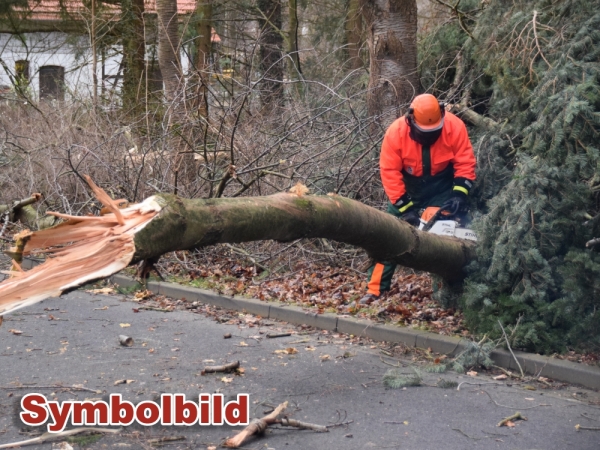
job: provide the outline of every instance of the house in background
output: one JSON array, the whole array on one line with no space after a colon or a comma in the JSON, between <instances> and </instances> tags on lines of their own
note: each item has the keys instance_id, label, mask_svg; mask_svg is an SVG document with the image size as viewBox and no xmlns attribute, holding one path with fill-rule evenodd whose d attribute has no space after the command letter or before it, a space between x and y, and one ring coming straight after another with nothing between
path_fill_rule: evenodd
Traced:
<instances>
[{"instance_id":1,"label":"house in background","mask_svg":"<svg viewBox=\"0 0 600 450\"><path fill-rule=\"evenodd\" d=\"M27 87L30 96L41 99L48 98L63 99L67 96L91 96L93 92L93 55L91 41L91 13L88 2L77 0L28 0L28 9L16 10L9 19L0 20L0 95L10 93L17 83ZM122 53L119 43L97 47L96 58L96 72L99 95L118 91L122 76ZM97 25L96 36L101 36L120 19L120 7L103 3ZM196 0L177 0L181 23L194 12ZM149 23L156 22L156 0L146 0L144 17ZM153 58L156 53L155 44L148 44L146 53L147 63L157 68L157 63ZM148 70L153 83L163 88L159 70ZM182 51L181 57L184 73L190 65L189 52ZM214 45L220 43L220 38L213 30L211 39Z\"/></svg>"}]
</instances>

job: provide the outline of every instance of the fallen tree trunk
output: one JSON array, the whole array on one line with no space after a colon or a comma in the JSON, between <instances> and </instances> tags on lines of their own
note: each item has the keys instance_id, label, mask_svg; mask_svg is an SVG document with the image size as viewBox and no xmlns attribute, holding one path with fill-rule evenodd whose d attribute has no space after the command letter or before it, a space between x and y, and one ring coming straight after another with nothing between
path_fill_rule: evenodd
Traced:
<instances>
[{"instance_id":1,"label":"fallen tree trunk","mask_svg":"<svg viewBox=\"0 0 600 450\"><path fill-rule=\"evenodd\" d=\"M225 199L184 199L168 194L161 194L122 209L103 191L88 180L97 197L111 213L100 216L80 217L49 213L66 221L50 229L19 234L14 249L15 259L37 253L46 253L49 259L43 264L25 273L16 263L9 279L0 284L0 315L61 293L95 279L104 278L137 261L155 259L167 252L197 248L218 243L233 243L264 240L290 241L301 238L326 238L362 247L373 258L380 261L392 261L405 266L437 274L450 282L464 278L463 267L475 257L475 243L419 231L392 216L353 200L336 195L315 196L298 193L282 193L264 197Z\"/></svg>"},{"instance_id":2,"label":"fallen tree trunk","mask_svg":"<svg viewBox=\"0 0 600 450\"><path fill-rule=\"evenodd\" d=\"M211 199L182 199L171 195L163 194L156 196L164 207L158 215L134 237L135 252L132 263L158 256L171 251L196 248L219 243L235 243L262 240L290 241L301 238L325 238L361 247L373 258L380 261L393 261L404 266L437 274L450 281L464 279L463 267L475 257L473 242L421 232L392 216L353 200L336 195L319 196L283 193L262 197Z\"/></svg>"}]
</instances>

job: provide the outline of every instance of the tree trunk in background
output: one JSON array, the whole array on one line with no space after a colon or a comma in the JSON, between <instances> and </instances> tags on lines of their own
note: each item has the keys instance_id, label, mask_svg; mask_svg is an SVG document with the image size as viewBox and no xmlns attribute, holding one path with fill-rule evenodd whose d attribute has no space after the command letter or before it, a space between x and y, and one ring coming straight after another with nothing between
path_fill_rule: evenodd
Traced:
<instances>
[{"instance_id":1,"label":"tree trunk in background","mask_svg":"<svg viewBox=\"0 0 600 450\"><path fill-rule=\"evenodd\" d=\"M288 52L290 55L294 67L290 74L290 78L295 79L297 75L302 73L300 62L300 56L298 52L298 27L299 27L297 6L297 0L289 0L289 29L288 36L289 45Z\"/></svg>"},{"instance_id":2,"label":"tree trunk in background","mask_svg":"<svg viewBox=\"0 0 600 450\"><path fill-rule=\"evenodd\" d=\"M158 59L164 83L165 95L167 102L171 102L175 100L179 89L182 76L181 64L179 57L180 40L178 30L177 0L156 0L156 4L158 24Z\"/></svg>"},{"instance_id":3,"label":"tree trunk in background","mask_svg":"<svg viewBox=\"0 0 600 450\"><path fill-rule=\"evenodd\" d=\"M347 60L347 64L350 69L357 69L363 66L363 62L360 56L360 52L363 42L363 26L361 6L361 0L348 0L347 7L347 11L345 25Z\"/></svg>"},{"instance_id":4,"label":"tree trunk in background","mask_svg":"<svg viewBox=\"0 0 600 450\"><path fill-rule=\"evenodd\" d=\"M261 94L261 101L264 106L271 106L282 103L283 99L283 38L281 34L282 21L281 6L281 0L258 0L257 3L261 16L259 20L259 24L261 28L260 49L260 67L263 78L260 84Z\"/></svg>"},{"instance_id":5,"label":"tree trunk in background","mask_svg":"<svg viewBox=\"0 0 600 450\"><path fill-rule=\"evenodd\" d=\"M378 121L383 128L387 128L402 112L403 107L408 106L411 100L419 91L419 79L417 71L417 9L416 0L363 0L363 11L366 24L368 28L368 40L370 56L370 70L369 91L367 97L367 104L369 115L377 117Z\"/></svg>"},{"instance_id":6,"label":"tree trunk in background","mask_svg":"<svg viewBox=\"0 0 600 450\"><path fill-rule=\"evenodd\" d=\"M156 0L158 27L158 60L164 84L164 97L167 103L168 141L168 146L173 155L173 184L175 193L182 192L184 196L189 193L181 187L191 187L195 181L196 173L196 167L194 159L193 148L188 147L188 142L194 142L186 139L190 133L190 128L184 116L185 111L183 85L183 76L180 58L180 39L178 27L177 0Z\"/></svg>"},{"instance_id":7,"label":"tree trunk in background","mask_svg":"<svg viewBox=\"0 0 600 450\"><path fill-rule=\"evenodd\" d=\"M144 21L143 22L144 6L144 0L123 0L121 6L121 19L123 34L123 57L124 61L123 84L123 107L126 112L139 113L143 111L143 105L146 99L145 58Z\"/></svg>"},{"instance_id":8,"label":"tree trunk in background","mask_svg":"<svg viewBox=\"0 0 600 450\"><path fill-rule=\"evenodd\" d=\"M196 27L196 35L195 74L194 79L197 91L196 103L199 116L208 121L208 100L207 95L208 91L210 59L212 48L211 38L212 34L212 0L198 0L195 13L197 18Z\"/></svg>"}]
</instances>

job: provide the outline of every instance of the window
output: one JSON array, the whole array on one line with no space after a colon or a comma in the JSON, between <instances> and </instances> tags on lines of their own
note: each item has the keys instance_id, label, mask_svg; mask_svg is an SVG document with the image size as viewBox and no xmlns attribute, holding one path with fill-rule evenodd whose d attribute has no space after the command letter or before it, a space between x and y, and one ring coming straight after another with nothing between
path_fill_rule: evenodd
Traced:
<instances>
[{"instance_id":1,"label":"window","mask_svg":"<svg viewBox=\"0 0 600 450\"><path fill-rule=\"evenodd\" d=\"M64 100L65 86L64 82L65 74L65 69L61 66L52 66L42 66L39 71L39 84L40 100L45 99L49 99Z\"/></svg>"}]
</instances>

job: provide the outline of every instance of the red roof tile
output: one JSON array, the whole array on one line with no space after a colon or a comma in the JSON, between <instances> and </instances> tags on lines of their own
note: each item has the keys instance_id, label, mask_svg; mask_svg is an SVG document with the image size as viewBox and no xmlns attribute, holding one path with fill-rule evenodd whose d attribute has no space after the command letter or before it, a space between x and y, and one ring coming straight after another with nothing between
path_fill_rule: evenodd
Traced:
<instances>
[{"instance_id":1,"label":"red roof tile","mask_svg":"<svg viewBox=\"0 0 600 450\"><path fill-rule=\"evenodd\" d=\"M29 0L29 9L33 12L29 19L36 20L59 20L61 16L60 0ZM67 13L75 16L90 10L86 8L81 0L63 0L62 2L65 7ZM179 14L188 14L194 11L195 7L195 0L177 0ZM145 0L145 11L148 13L156 13L156 0ZM103 4L102 8L106 10L113 10L116 12L120 10L119 6L107 4Z\"/></svg>"}]
</instances>

